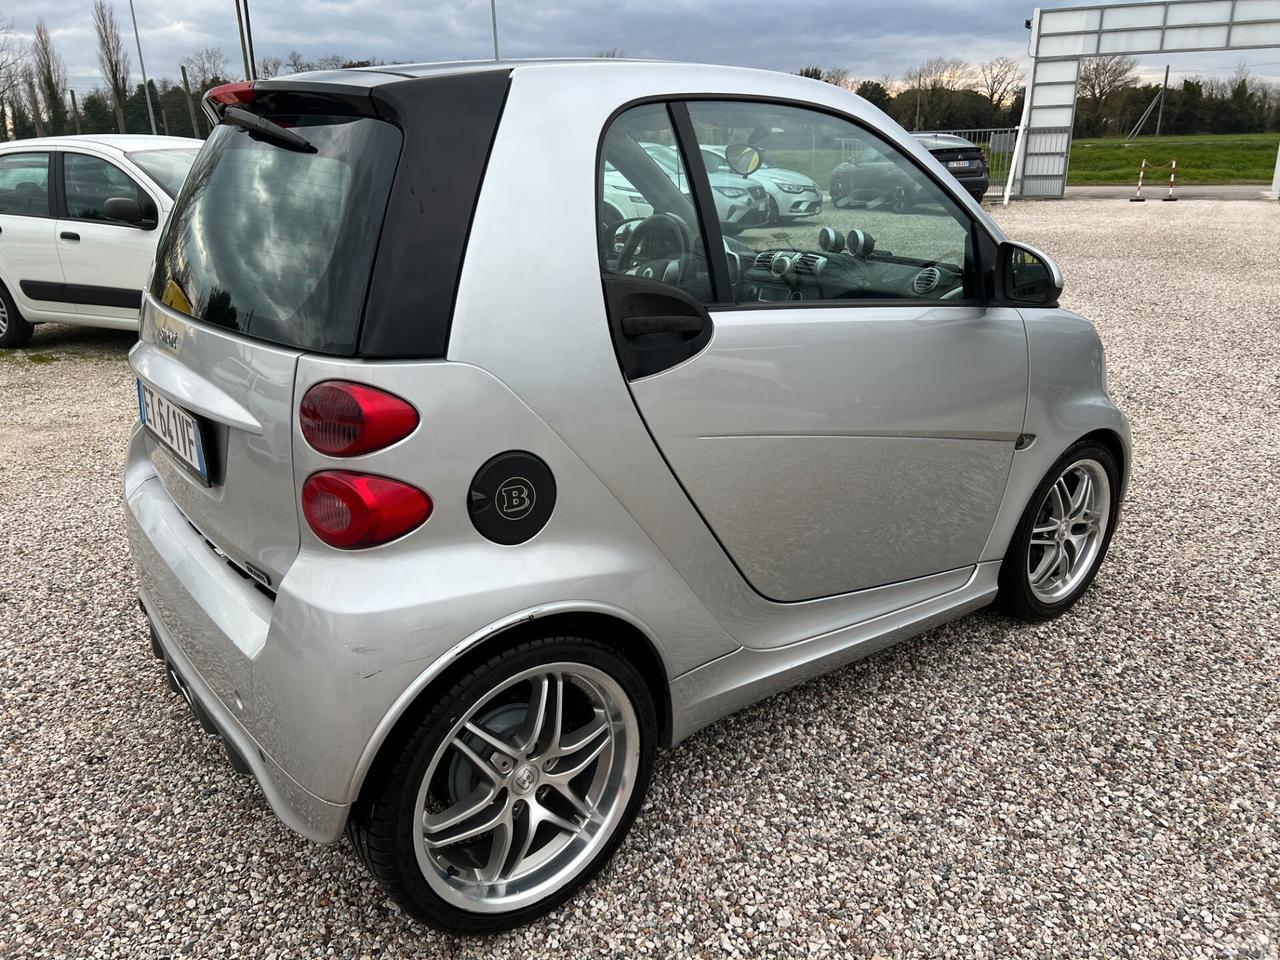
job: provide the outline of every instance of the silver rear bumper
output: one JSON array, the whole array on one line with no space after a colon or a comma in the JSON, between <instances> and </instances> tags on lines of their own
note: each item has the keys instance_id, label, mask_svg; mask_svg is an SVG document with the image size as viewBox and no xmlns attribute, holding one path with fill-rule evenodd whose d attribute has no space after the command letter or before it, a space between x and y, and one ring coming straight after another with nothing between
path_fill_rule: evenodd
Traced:
<instances>
[{"instance_id":1,"label":"silver rear bumper","mask_svg":"<svg viewBox=\"0 0 1280 960\"><path fill-rule=\"evenodd\" d=\"M351 804L324 799L302 785L282 767L252 733L239 714L253 715L255 661L260 658L272 620L273 600L248 579L234 571L187 522L143 457L131 455L125 482L126 525L139 584L140 599L154 632L153 645L174 674L181 693L191 700L197 719L211 727L258 782L274 812L293 830L318 842L333 842L341 837ZM296 726L306 728L312 718L296 717ZM336 756L332 766L339 770L343 765Z\"/></svg>"}]
</instances>

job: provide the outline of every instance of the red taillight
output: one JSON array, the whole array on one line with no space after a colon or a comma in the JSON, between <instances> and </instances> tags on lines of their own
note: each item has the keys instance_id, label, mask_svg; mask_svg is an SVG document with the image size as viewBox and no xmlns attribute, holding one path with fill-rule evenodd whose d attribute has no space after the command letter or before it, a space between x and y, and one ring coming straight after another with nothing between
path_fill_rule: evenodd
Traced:
<instances>
[{"instance_id":1,"label":"red taillight","mask_svg":"<svg viewBox=\"0 0 1280 960\"><path fill-rule=\"evenodd\" d=\"M222 85L212 88L206 92L205 99L219 104L232 106L251 103L255 97L254 85L252 81L242 81Z\"/></svg>"},{"instance_id":2,"label":"red taillight","mask_svg":"<svg viewBox=\"0 0 1280 960\"><path fill-rule=\"evenodd\" d=\"M423 523L432 513L432 501L426 493L408 484L385 477L342 471L324 471L311 475L304 484L302 492L303 513L310 527L320 539L331 546L343 549L356 549L378 545L405 535Z\"/></svg>"},{"instance_id":3,"label":"red taillight","mask_svg":"<svg viewBox=\"0 0 1280 960\"><path fill-rule=\"evenodd\" d=\"M400 398L375 388L344 381L325 381L312 386L303 397L300 408L300 423L303 436L312 447L321 453L334 457L351 457L379 450L407 437L417 426L419 418L416 408Z\"/></svg>"}]
</instances>

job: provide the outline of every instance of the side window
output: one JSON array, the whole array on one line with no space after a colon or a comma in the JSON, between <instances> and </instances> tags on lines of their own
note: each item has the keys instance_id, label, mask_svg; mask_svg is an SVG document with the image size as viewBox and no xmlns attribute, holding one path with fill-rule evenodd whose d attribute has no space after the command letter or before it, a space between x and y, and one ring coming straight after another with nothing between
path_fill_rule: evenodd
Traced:
<instances>
[{"instance_id":1,"label":"side window","mask_svg":"<svg viewBox=\"0 0 1280 960\"><path fill-rule=\"evenodd\" d=\"M972 223L958 205L928 176L894 146L862 127L817 111L771 103L698 101L687 103L702 158L706 166L728 252L735 299L738 303L879 300L966 299L977 289L972 252Z\"/></svg>"},{"instance_id":2,"label":"side window","mask_svg":"<svg viewBox=\"0 0 1280 960\"><path fill-rule=\"evenodd\" d=\"M64 181L68 216L73 219L106 220L103 208L106 200L115 197L135 198L145 210L150 202L149 197L127 174L114 165L97 157L77 153L65 152L63 156Z\"/></svg>"},{"instance_id":3,"label":"side window","mask_svg":"<svg viewBox=\"0 0 1280 960\"><path fill-rule=\"evenodd\" d=\"M0 156L0 214L46 217L50 216L49 199L49 153L19 153Z\"/></svg>"},{"instance_id":4,"label":"side window","mask_svg":"<svg viewBox=\"0 0 1280 960\"><path fill-rule=\"evenodd\" d=\"M605 137L598 174L598 216L600 263L605 275L637 277L667 283L708 304L712 298L705 241L691 195L691 186L666 106L650 103L627 110L613 122Z\"/></svg>"}]
</instances>

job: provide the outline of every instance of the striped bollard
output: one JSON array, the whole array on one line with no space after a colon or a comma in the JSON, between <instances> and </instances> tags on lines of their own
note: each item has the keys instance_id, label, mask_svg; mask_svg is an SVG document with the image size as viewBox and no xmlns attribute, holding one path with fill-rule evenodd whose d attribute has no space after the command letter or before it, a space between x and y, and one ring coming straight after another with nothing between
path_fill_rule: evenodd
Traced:
<instances>
[{"instance_id":1,"label":"striped bollard","mask_svg":"<svg viewBox=\"0 0 1280 960\"><path fill-rule=\"evenodd\" d=\"M1175 181L1176 177L1176 159L1171 160L1171 169L1169 183L1169 191L1167 196L1161 199L1166 202L1172 202L1178 199L1174 194Z\"/></svg>"},{"instance_id":2,"label":"striped bollard","mask_svg":"<svg viewBox=\"0 0 1280 960\"><path fill-rule=\"evenodd\" d=\"M1147 162L1144 158L1141 163L1137 190L1135 196L1129 198L1130 202L1143 202L1146 200L1142 196L1142 190L1144 174Z\"/></svg>"}]
</instances>

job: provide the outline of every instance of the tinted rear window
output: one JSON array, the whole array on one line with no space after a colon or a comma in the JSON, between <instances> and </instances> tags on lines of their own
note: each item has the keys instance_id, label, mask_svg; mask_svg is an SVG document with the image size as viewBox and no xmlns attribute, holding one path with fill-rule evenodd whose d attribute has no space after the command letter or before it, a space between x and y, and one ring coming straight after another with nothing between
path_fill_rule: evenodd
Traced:
<instances>
[{"instance_id":1,"label":"tinted rear window","mask_svg":"<svg viewBox=\"0 0 1280 960\"><path fill-rule=\"evenodd\" d=\"M287 125L317 148L315 153L300 152L257 139L242 129L224 124L215 128L188 175L159 248L151 291L161 302L200 321L274 343L325 353L354 354L365 295L401 143L401 132L388 122L364 117L271 117L275 122Z\"/></svg>"}]
</instances>

